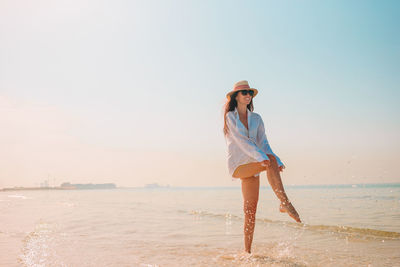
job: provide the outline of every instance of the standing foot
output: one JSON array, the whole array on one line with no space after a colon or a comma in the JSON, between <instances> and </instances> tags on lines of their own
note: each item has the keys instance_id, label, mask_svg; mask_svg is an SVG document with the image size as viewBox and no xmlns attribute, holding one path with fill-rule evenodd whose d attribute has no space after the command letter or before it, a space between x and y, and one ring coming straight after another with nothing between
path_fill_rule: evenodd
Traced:
<instances>
[{"instance_id":1,"label":"standing foot","mask_svg":"<svg viewBox=\"0 0 400 267\"><path fill-rule=\"evenodd\" d=\"M250 252L245 250L237 254L237 259L242 260L246 260L252 257L253 254Z\"/></svg>"},{"instance_id":2,"label":"standing foot","mask_svg":"<svg viewBox=\"0 0 400 267\"><path fill-rule=\"evenodd\" d=\"M285 201L287 202L282 202L280 205L280 212L284 213L285 212L297 222L301 223L301 221L297 212L293 206L290 201Z\"/></svg>"}]
</instances>

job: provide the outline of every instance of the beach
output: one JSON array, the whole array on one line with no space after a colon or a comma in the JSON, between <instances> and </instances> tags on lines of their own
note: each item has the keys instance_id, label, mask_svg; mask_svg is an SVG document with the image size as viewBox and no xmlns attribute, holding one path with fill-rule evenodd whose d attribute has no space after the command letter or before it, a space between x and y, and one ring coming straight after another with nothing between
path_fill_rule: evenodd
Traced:
<instances>
[{"instance_id":1,"label":"beach","mask_svg":"<svg viewBox=\"0 0 400 267\"><path fill-rule=\"evenodd\" d=\"M0 219L1 223L0 240L0 266L206 266L400 266L400 255L398 251L400 244L400 184L380 186L360 186L286 187L287 194L301 216L303 224L295 223L287 214L279 213L279 203L269 187L261 187L257 213L252 252L250 256L243 254L243 205L240 187L180 188L136 188L92 190L0 191Z\"/></svg>"}]
</instances>

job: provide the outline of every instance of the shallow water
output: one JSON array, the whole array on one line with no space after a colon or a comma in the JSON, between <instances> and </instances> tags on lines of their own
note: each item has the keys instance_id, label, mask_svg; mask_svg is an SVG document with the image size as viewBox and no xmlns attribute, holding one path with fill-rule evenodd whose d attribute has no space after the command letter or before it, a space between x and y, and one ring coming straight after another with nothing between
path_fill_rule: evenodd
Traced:
<instances>
[{"instance_id":1,"label":"shallow water","mask_svg":"<svg viewBox=\"0 0 400 267\"><path fill-rule=\"evenodd\" d=\"M12 191L0 193L0 266L174 266L178 265L207 266L400 266L400 185L382 187L324 187L320 188L306 187L286 187L287 194L301 216L303 224L295 223L288 215L279 212L279 203L270 188L261 188L252 252L250 256L243 255L243 223L242 198L240 188L191 188L37 191Z\"/></svg>"}]
</instances>

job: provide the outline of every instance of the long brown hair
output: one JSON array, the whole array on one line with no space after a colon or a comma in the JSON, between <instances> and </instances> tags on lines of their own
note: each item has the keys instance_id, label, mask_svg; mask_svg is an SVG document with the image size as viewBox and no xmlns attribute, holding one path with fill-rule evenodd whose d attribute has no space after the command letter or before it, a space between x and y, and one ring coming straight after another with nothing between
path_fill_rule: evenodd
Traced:
<instances>
[{"instance_id":1,"label":"long brown hair","mask_svg":"<svg viewBox=\"0 0 400 267\"><path fill-rule=\"evenodd\" d=\"M234 111L235 107L237 107L237 104L236 97L238 93L238 91L234 93L233 93L224 105L224 114L223 112L224 118L224 123L223 132L225 137L227 135L229 130L227 126L226 119L226 114L230 111ZM247 105L247 109L248 109L251 111L255 110L254 109L253 103L253 99L251 99L251 102Z\"/></svg>"}]
</instances>

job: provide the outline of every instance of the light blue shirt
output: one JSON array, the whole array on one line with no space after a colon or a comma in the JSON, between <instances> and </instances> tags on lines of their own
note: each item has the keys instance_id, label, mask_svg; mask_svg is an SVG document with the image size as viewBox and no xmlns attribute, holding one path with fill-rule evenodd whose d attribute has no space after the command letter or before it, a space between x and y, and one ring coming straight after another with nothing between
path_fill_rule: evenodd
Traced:
<instances>
[{"instance_id":1,"label":"light blue shirt","mask_svg":"<svg viewBox=\"0 0 400 267\"><path fill-rule=\"evenodd\" d=\"M269 160L267 154L273 154L277 160L279 166L284 166L284 165L278 156L272 151L267 138L263 121L260 115L247 109L248 131L239 118L239 114L236 107L234 111L229 111L226 115L227 126L229 130L225 138L228 150L228 166L229 174L233 177L234 170L240 165L255 162L260 162L265 160Z\"/></svg>"}]
</instances>

